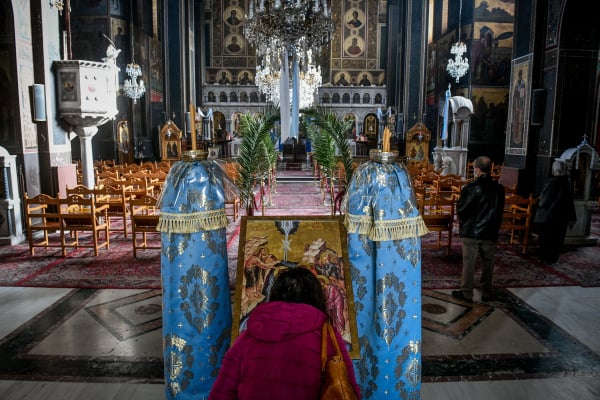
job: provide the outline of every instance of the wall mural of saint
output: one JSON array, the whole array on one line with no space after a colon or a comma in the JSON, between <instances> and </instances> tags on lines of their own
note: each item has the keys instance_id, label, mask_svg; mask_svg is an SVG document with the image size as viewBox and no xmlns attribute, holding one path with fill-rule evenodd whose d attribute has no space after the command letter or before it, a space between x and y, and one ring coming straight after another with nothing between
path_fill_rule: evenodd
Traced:
<instances>
[{"instance_id":1,"label":"wall mural of saint","mask_svg":"<svg viewBox=\"0 0 600 400\"><path fill-rule=\"evenodd\" d=\"M362 37L356 36L351 36L344 41L344 50L347 56L356 57L362 54L364 49L364 41Z\"/></svg>"},{"instance_id":2,"label":"wall mural of saint","mask_svg":"<svg viewBox=\"0 0 600 400\"><path fill-rule=\"evenodd\" d=\"M364 26L364 13L361 9L354 8L347 11L344 18L345 23L348 28L352 29L356 29L360 28Z\"/></svg>"}]
</instances>

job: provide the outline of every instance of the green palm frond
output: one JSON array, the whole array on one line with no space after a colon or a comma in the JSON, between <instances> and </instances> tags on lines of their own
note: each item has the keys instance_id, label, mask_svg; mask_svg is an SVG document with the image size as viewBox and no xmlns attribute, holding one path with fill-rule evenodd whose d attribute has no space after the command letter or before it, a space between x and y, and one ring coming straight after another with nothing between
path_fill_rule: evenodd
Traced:
<instances>
[{"instance_id":1,"label":"green palm frond","mask_svg":"<svg viewBox=\"0 0 600 400\"><path fill-rule=\"evenodd\" d=\"M242 142L240 146L240 154L238 159L239 171L239 184L241 201L246 207L251 206L256 181L261 175L269 172L273 162L273 156L276 161L276 154L271 137L271 132L278 115L274 113L265 115L258 115L246 114L242 115L240 122L240 128L242 132Z\"/></svg>"},{"instance_id":2,"label":"green palm frond","mask_svg":"<svg viewBox=\"0 0 600 400\"><path fill-rule=\"evenodd\" d=\"M309 134L312 144L313 156L326 176L331 177L337 162L335 147L335 143L331 137L331 136L321 129L315 126L309 129Z\"/></svg>"},{"instance_id":3,"label":"green palm frond","mask_svg":"<svg viewBox=\"0 0 600 400\"><path fill-rule=\"evenodd\" d=\"M312 119L312 123L318 128L316 130L309 130L314 137L310 137L316 145L314 151L314 155L318 162L326 168L330 167L333 169L337 163L336 150L337 148L340 154L339 158L343 165L346 173L346 186L350 183L353 172L352 154L346 139L346 131L352 127L352 120L345 121L338 118L334 113L327 109L321 107L307 112ZM335 160L332 164L328 164L332 162L332 156ZM322 156L322 160L318 159ZM328 139L324 138L325 135Z\"/></svg>"}]
</instances>

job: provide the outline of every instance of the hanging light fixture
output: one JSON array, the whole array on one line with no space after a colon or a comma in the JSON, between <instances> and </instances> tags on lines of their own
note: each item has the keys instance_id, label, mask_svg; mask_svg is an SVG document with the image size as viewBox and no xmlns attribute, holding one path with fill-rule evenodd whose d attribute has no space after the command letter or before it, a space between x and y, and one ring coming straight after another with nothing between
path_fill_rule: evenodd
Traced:
<instances>
[{"instance_id":1,"label":"hanging light fixture","mask_svg":"<svg viewBox=\"0 0 600 400\"><path fill-rule=\"evenodd\" d=\"M284 49L291 55L298 55L304 62L309 50L316 56L324 45L330 42L333 28L330 10L325 0L250 0L249 10L244 27L244 33L249 43L256 48L257 56L272 63L272 69L278 69L280 60L276 57L264 58L268 54L281 54Z\"/></svg>"},{"instance_id":2,"label":"hanging light fixture","mask_svg":"<svg viewBox=\"0 0 600 400\"><path fill-rule=\"evenodd\" d=\"M317 89L322 84L322 79L321 68L311 63L307 66L300 67L299 78L299 106L301 109L311 107L315 101L315 96ZM260 91L265 94L267 101L271 102L278 105L280 101L280 84L281 75L279 70L272 70L268 61L263 68L260 64L256 69L255 81Z\"/></svg>"},{"instance_id":3,"label":"hanging light fixture","mask_svg":"<svg viewBox=\"0 0 600 400\"><path fill-rule=\"evenodd\" d=\"M307 66L303 66L300 70L299 77L300 83L299 92L300 108L309 108L315 103L315 96L318 88L322 82L321 67L313 64L312 61L310 51L307 58L309 63Z\"/></svg>"},{"instance_id":4,"label":"hanging light fixture","mask_svg":"<svg viewBox=\"0 0 600 400\"><path fill-rule=\"evenodd\" d=\"M281 57L285 54L304 66L299 73L313 77L321 71L312 61L312 57L320 54L321 48L329 43L331 39L333 28L331 13L326 0L250 0L249 10L244 27L244 34L250 44L255 48L259 62L257 68L256 80L260 90L272 99L277 95L271 83L276 83L280 76L279 71L286 62L282 62Z\"/></svg>"},{"instance_id":5,"label":"hanging light fixture","mask_svg":"<svg viewBox=\"0 0 600 400\"><path fill-rule=\"evenodd\" d=\"M457 84L461 77L465 75L469 69L468 58L462 56L467 52L466 43L461 41L461 24L462 4L462 0L460 0L459 16L458 27L458 38L457 42L452 45L450 52L454 57L448 60L447 69L449 75L456 79Z\"/></svg>"},{"instance_id":6,"label":"hanging light fixture","mask_svg":"<svg viewBox=\"0 0 600 400\"><path fill-rule=\"evenodd\" d=\"M134 104L137 104L137 100L143 96L146 90L143 80L137 78L141 77L142 73L140 66L135 62L134 51L134 38L133 15L133 6L130 6L131 10L130 35L131 33L131 50L132 62L126 65L126 73L129 77L129 79L125 79L123 90L126 96L132 99Z\"/></svg>"},{"instance_id":7,"label":"hanging light fixture","mask_svg":"<svg viewBox=\"0 0 600 400\"><path fill-rule=\"evenodd\" d=\"M268 70L272 76L271 81L275 80L275 71L279 72L279 89L281 125L281 141L299 133L300 84L300 65L306 66L305 73L312 63L309 59L311 55L318 57L322 47L327 45L331 40L333 28L331 13L326 0L250 0L248 14L245 19L244 34L250 45L256 49L257 61L257 74L266 74ZM271 98L276 97L275 91L271 90Z\"/></svg>"},{"instance_id":8,"label":"hanging light fixture","mask_svg":"<svg viewBox=\"0 0 600 400\"><path fill-rule=\"evenodd\" d=\"M279 104L279 96L280 74L279 70L272 70L268 62L264 67L259 64L256 68L255 81L258 87L259 91L265 95L267 100L275 104Z\"/></svg>"},{"instance_id":9,"label":"hanging light fixture","mask_svg":"<svg viewBox=\"0 0 600 400\"><path fill-rule=\"evenodd\" d=\"M136 104L138 99L143 96L146 90L143 80L141 78L138 83L138 77L141 77L142 73L141 69L139 65L135 63L133 56L132 58L132 63L127 64L126 71L127 75L131 78L125 80L124 85L124 91L127 96L132 99L134 104Z\"/></svg>"}]
</instances>

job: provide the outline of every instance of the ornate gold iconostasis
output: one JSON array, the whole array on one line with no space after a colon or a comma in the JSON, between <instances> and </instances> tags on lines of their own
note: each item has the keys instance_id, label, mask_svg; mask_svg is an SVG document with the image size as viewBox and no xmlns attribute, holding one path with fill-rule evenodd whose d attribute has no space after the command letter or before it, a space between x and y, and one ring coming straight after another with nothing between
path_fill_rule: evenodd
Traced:
<instances>
[{"instance_id":1,"label":"ornate gold iconostasis","mask_svg":"<svg viewBox=\"0 0 600 400\"><path fill-rule=\"evenodd\" d=\"M323 82L341 86L361 86L382 85L385 81L385 70L377 67L380 56L380 38L386 28L380 21L385 12L381 7L379 1L359 2L351 0L329 2L335 26L339 28L330 45L328 66L324 65ZM212 3L212 25L217 33L213 37L211 57L207 61L206 82L210 84L229 85L256 85L255 70L251 67L256 65L256 56L250 46L242 28L249 12L249 2L241 2L237 0L217 0Z\"/></svg>"},{"instance_id":2,"label":"ornate gold iconostasis","mask_svg":"<svg viewBox=\"0 0 600 400\"><path fill-rule=\"evenodd\" d=\"M418 122L413 127L408 130L406 137L406 155L409 160L419 161L429 160L429 149L431 137L431 132L422 122Z\"/></svg>"},{"instance_id":3,"label":"ornate gold iconostasis","mask_svg":"<svg viewBox=\"0 0 600 400\"><path fill-rule=\"evenodd\" d=\"M164 126L160 129L161 152L161 160L179 160L181 155L181 146L182 132L176 125L173 121L169 119Z\"/></svg>"}]
</instances>

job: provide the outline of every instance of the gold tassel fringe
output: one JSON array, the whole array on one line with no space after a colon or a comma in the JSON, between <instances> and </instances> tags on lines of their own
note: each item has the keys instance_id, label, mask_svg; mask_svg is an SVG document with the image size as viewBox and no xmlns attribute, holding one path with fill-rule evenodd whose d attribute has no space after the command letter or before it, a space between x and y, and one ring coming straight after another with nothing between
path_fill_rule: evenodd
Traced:
<instances>
[{"instance_id":1,"label":"gold tassel fringe","mask_svg":"<svg viewBox=\"0 0 600 400\"><path fill-rule=\"evenodd\" d=\"M355 233L367 235L371 241L379 241L400 240L408 238L422 236L426 235L429 231L425 223L420 215L416 217L392 220L373 220L369 215L352 215L346 214L345 222L346 228L349 233Z\"/></svg>"},{"instance_id":2,"label":"gold tassel fringe","mask_svg":"<svg viewBox=\"0 0 600 400\"><path fill-rule=\"evenodd\" d=\"M228 222L225 209L207 211L185 214L161 212L157 228L158 231L168 233L194 233L202 231L207 231L225 228Z\"/></svg>"}]
</instances>

